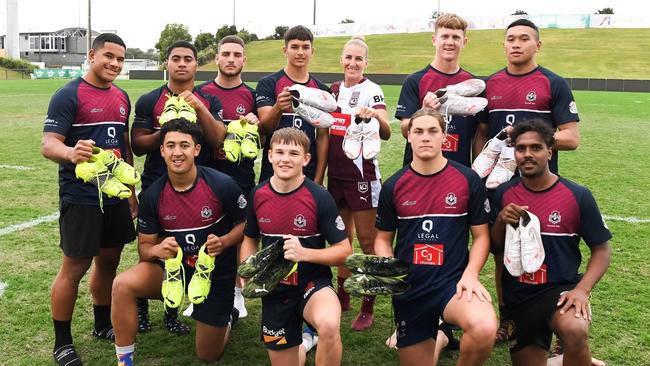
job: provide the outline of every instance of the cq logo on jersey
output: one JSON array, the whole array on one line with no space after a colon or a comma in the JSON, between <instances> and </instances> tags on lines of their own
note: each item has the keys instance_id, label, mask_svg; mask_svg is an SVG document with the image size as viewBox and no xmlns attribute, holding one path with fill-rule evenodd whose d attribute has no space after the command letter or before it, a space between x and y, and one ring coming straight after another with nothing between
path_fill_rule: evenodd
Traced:
<instances>
[{"instance_id":1,"label":"cq logo on jersey","mask_svg":"<svg viewBox=\"0 0 650 366\"><path fill-rule=\"evenodd\" d=\"M452 192L451 192L447 194L445 198L445 202L447 206L455 206L457 203L457 199L456 195Z\"/></svg>"},{"instance_id":2,"label":"cq logo on jersey","mask_svg":"<svg viewBox=\"0 0 650 366\"><path fill-rule=\"evenodd\" d=\"M239 104L236 108L236 112L240 115L244 115L246 111L244 106L241 104Z\"/></svg>"},{"instance_id":3,"label":"cq logo on jersey","mask_svg":"<svg viewBox=\"0 0 650 366\"><path fill-rule=\"evenodd\" d=\"M526 96L526 100L529 102L535 102L537 97L535 92L534 91L530 91Z\"/></svg>"},{"instance_id":4,"label":"cq logo on jersey","mask_svg":"<svg viewBox=\"0 0 650 366\"><path fill-rule=\"evenodd\" d=\"M301 214L298 214L294 219L294 225L298 228L302 229L307 225L307 221L305 217Z\"/></svg>"},{"instance_id":5,"label":"cq logo on jersey","mask_svg":"<svg viewBox=\"0 0 650 366\"><path fill-rule=\"evenodd\" d=\"M549 222L554 225L556 225L560 223L561 221L561 214L559 213L560 212L556 210L552 212L551 213L548 218Z\"/></svg>"},{"instance_id":6,"label":"cq logo on jersey","mask_svg":"<svg viewBox=\"0 0 650 366\"><path fill-rule=\"evenodd\" d=\"M208 206L204 206L201 210L201 217L205 219L207 219L211 217L212 215L212 211Z\"/></svg>"}]
</instances>

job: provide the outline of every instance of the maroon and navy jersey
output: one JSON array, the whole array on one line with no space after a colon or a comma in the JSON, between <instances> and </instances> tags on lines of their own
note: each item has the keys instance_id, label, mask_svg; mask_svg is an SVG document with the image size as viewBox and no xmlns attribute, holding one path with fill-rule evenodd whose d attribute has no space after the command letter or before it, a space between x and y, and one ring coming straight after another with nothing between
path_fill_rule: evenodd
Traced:
<instances>
[{"instance_id":1,"label":"maroon and navy jersey","mask_svg":"<svg viewBox=\"0 0 650 366\"><path fill-rule=\"evenodd\" d=\"M422 102L427 93L474 78L472 74L462 69L453 74L444 73L434 68L429 64L423 69L408 76L402 86L395 115L396 119L410 118L416 111L422 107ZM442 148L443 154L446 158L456 161L466 166L470 166L472 141L476 130L476 122L474 116L446 116L447 126L447 139ZM403 164L407 166L412 160L412 151L410 143L406 142ZM441 108L440 112L445 113Z\"/></svg>"},{"instance_id":2,"label":"maroon and navy jersey","mask_svg":"<svg viewBox=\"0 0 650 366\"><path fill-rule=\"evenodd\" d=\"M250 197L245 231L245 235L252 238L261 238L262 248L285 235L293 235L298 238L303 247L315 249L324 249L326 241L332 244L338 243L347 238L344 223L338 212L335 202L329 193L311 180L305 179L304 183L292 192L282 193L275 191L268 179L255 187ZM303 289L308 282L317 278L332 279L332 274L329 266L304 262L300 262L296 272L284 280L271 294L282 294L295 288Z\"/></svg>"},{"instance_id":3,"label":"maroon and navy jersey","mask_svg":"<svg viewBox=\"0 0 650 366\"><path fill-rule=\"evenodd\" d=\"M333 114L335 121L330 128L330 135L328 153L328 176L341 180L352 181L369 181L381 179L377 158L365 159L360 155L356 160L349 159L344 152L342 146L346 130L354 120L355 112L362 107L370 107L376 109L386 109L385 101L383 92L378 85L363 77L360 83L348 88L340 81L332 84L332 92L338 103L337 111Z\"/></svg>"},{"instance_id":4,"label":"maroon and navy jersey","mask_svg":"<svg viewBox=\"0 0 650 366\"><path fill-rule=\"evenodd\" d=\"M485 188L477 174L470 169L450 159L441 171L432 175L422 175L413 170L410 165L403 168L388 179L381 189L377 213L376 226L379 230L392 232L396 231L395 257L413 264L406 279L411 285L411 289L398 298L405 300L414 300L430 294L443 286L455 283L459 280L468 263L469 256L468 245L470 225L480 225L489 223L488 212L490 208L486 196Z\"/></svg>"},{"instance_id":5,"label":"maroon and navy jersey","mask_svg":"<svg viewBox=\"0 0 650 366\"><path fill-rule=\"evenodd\" d=\"M136 103L135 110L135 115L132 128L142 128L154 132L160 130L159 118L163 111L165 103L169 97L174 95L167 85L163 85L140 97ZM166 166L158 148L147 154L141 179L143 191L161 176L166 175ZM193 93L208 109L217 121L222 121L222 105L218 98L208 95L204 95L195 89ZM208 151L210 148L207 143L203 142L201 153L197 161L198 164L205 165L211 160Z\"/></svg>"},{"instance_id":6,"label":"maroon and navy jersey","mask_svg":"<svg viewBox=\"0 0 650 366\"><path fill-rule=\"evenodd\" d=\"M196 89L204 95L211 95L217 97L222 104L223 110L223 121L226 126L232 121L246 115L251 112L257 114L255 103L255 91L243 83L236 87L232 88L224 88L220 86L213 80L199 85ZM255 185L254 160L243 158L237 163L232 163L227 159L222 147L212 150L213 155L207 165L231 176L240 186L245 192L249 192Z\"/></svg>"},{"instance_id":7,"label":"maroon and navy jersey","mask_svg":"<svg viewBox=\"0 0 650 366\"><path fill-rule=\"evenodd\" d=\"M488 123L488 138L494 137L504 128L515 124L521 121L537 118L547 121L555 129L562 124L579 121L578 111L571 91L565 79L540 66L534 70L524 75L512 75L505 69L499 71L487 78L485 96L489 102L487 108L479 114L479 123ZM550 164L550 170L557 174L558 170L558 154L554 152Z\"/></svg>"},{"instance_id":8,"label":"maroon and navy jersey","mask_svg":"<svg viewBox=\"0 0 650 366\"><path fill-rule=\"evenodd\" d=\"M578 272L582 259L579 245L581 237L589 247L605 244L612 236L608 229L592 194L587 188L561 177L549 188L542 191L532 191L526 187L519 176L499 186L494 196L492 214L494 220L501 209L511 203L528 206L528 210L539 218L540 222L542 240L545 252L545 259L540 269L532 274L525 273L518 277L512 276L507 270L503 270L502 280L504 300L507 305L519 304L542 293L550 287L558 285L577 284L582 277Z\"/></svg>"},{"instance_id":9,"label":"maroon and navy jersey","mask_svg":"<svg viewBox=\"0 0 650 366\"><path fill-rule=\"evenodd\" d=\"M259 80L256 91L256 105L258 109L262 107L272 106L276 103L277 95L281 93L285 87L289 87L295 84L300 84L309 87L330 91L327 86L312 76L311 75L306 83L298 83L289 78L283 69ZM308 137L310 141L310 149L311 159L307 166L303 170L305 175L310 179L314 179L318 157L316 153L316 143L317 129L308 122L303 120L300 116L290 110L284 110L277 128L292 127L302 130ZM270 147L271 136L267 136L263 152L263 156L260 177L259 181L261 182L272 176L273 172L272 166L267 158Z\"/></svg>"},{"instance_id":10,"label":"maroon and navy jersey","mask_svg":"<svg viewBox=\"0 0 650 366\"><path fill-rule=\"evenodd\" d=\"M126 92L113 84L106 88L99 88L90 84L80 77L69 82L54 94L49 105L43 131L56 133L65 136L64 145L74 147L79 140L92 139L98 147L112 151L120 158L126 151L124 133L128 131L128 120L131 106L129 98ZM91 205L99 205L98 191L96 186L76 178L75 171L75 164L69 162L59 163L59 194L62 201L78 204ZM119 198L110 198L104 194L103 205L110 205L118 202Z\"/></svg>"},{"instance_id":11,"label":"maroon and navy jersey","mask_svg":"<svg viewBox=\"0 0 650 366\"><path fill-rule=\"evenodd\" d=\"M160 239L173 236L183 251L183 262L190 267L194 267L200 247L205 243L209 234L220 236L228 234L235 225L244 221L247 201L237 184L230 177L211 168L197 166L197 178L192 188L183 192L175 191L167 177L161 177L140 195L138 222L138 232L145 234L157 234ZM237 248L233 246L228 248L216 257L213 278L224 279L232 275L237 267Z\"/></svg>"}]
</instances>

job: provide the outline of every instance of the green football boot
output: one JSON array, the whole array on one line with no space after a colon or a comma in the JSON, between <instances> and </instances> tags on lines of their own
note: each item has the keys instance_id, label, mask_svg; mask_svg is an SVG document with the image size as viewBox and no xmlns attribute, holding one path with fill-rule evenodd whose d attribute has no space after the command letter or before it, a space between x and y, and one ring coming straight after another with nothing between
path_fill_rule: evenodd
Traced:
<instances>
[{"instance_id":1,"label":"green football boot","mask_svg":"<svg viewBox=\"0 0 650 366\"><path fill-rule=\"evenodd\" d=\"M115 178L104 164L99 161L86 161L76 165L75 170L76 177L83 180L84 182L94 184L98 189L98 194L101 208L103 201L101 191L110 197L117 197L121 199L128 198L132 195L131 190Z\"/></svg>"},{"instance_id":2,"label":"green football boot","mask_svg":"<svg viewBox=\"0 0 650 366\"><path fill-rule=\"evenodd\" d=\"M353 274L358 273L363 273L372 275L392 277L403 276L407 274L410 268L410 264L407 262L396 258L362 254L352 254L346 258L345 265Z\"/></svg>"},{"instance_id":3,"label":"green football boot","mask_svg":"<svg viewBox=\"0 0 650 366\"><path fill-rule=\"evenodd\" d=\"M263 297L275 289L281 280L297 271L298 263L287 260L282 257L281 259L269 264L263 268L247 282L242 290L242 294L244 297L251 298Z\"/></svg>"},{"instance_id":4,"label":"green football boot","mask_svg":"<svg viewBox=\"0 0 650 366\"><path fill-rule=\"evenodd\" d=\"M140 182L140 174L130 165L123 160L118 158L112 151L99 148L94 146L93 149L93 154L89 161L99 161L107 167L109 172L122 183L126 185L134 185Z\"/></svg>"},{"instance_id":5,"label":"green football boot","mask_svg":"<svg viewBox=\"0 0 650 366\"><path fill-rule=\"evenodd\" d=\"M183 118L190 122L195 123L197 122L197 118L195 109L191 106L181 97L177 97L176 105L178 114L178 118Z\"/></svg>"},{"instance_id":6,"label":"green football boot","mask_svg":"<svg viewBox=\"0 0 650 366\"><path fill-rule=\"evenodd\" d=\"M260 138L257 125L252 124L242 121L243 127L245 134L241 143L241 154L244 158L251 159L256 159L258 155L259 150L261 147L260 142Z\"/></svg>"},{"instance_id":7,"label":"green football boot","mask_svg":"<svg viewBox=\"0 0 650 366\"><path fill-rule=\"evenodd\" d=\"M160 116L158 121L160 126L164 125L168 121L179 118L178 113L178 107L177 105L178 101L178 97L168 94L167 93L168 100L164 103L163 111Z\"/></svg>"},{"instance_id":8,"label":"green football boot","mask_svg":"<svg viewBox=\"0 0 650 366\"><path fill-rule=\"evenodd\" d=\"M397 277L389 277L377 276L366 274L355 274L344 281L344 288L348 293L359 296L386 295L399 295L404 293L410 289L410 284Z\"/></svg>"},{"instance_id":9,"label":"green football boot","mask_svg":"<svg viewBox=\"0 0 650 366\"><path fill-rule=\"evenodd\" d=\"M199 250L198 258L195 264L195 271L188 285L188 299L194 304L200 304L206 299L210 291L211 285L211 274L215 267L215 257L209 256L204 245Z\"/></svg>"},{"instance_id":10,"label":"green football boot","mask_svg":"<svg viewBox=\"0 0 650 366\"><path fill-rule=\"evenodd\" d=\"M262 249L249 257L242 263L238 266L238 276L245 278L250 278L260 271L267 264L272 260L270 259L276 257L279 255L283 255L283 246L281 240L277 240L267 245Z\"/></svg>"},{"instance_id":11,"label":"green football boot","mask_svg":"<svg viewBox=\"0 0 650 366\"><path fill-rule=\"evenodd\" d=\"M243 140L246 133L242 124L240 120L231 121L228 125L226 136L223 145L223 149L227 159L233 163L238 163L241 158L241 145Z\"/></svg>"},{"instance_id":12,"label":"green football boot","mask_svg":"<svg viewBox=\"0 0 650 366\"><path fill-rule=\"evenodd\" d=\"M181 304L183 300L185 291L184 278L184 268L182 262L183 254L181 249L179 246L176 256L165 260L164 277L161 290L165 306L169 308L178 308Z\"/></svg>"}]
</instances>

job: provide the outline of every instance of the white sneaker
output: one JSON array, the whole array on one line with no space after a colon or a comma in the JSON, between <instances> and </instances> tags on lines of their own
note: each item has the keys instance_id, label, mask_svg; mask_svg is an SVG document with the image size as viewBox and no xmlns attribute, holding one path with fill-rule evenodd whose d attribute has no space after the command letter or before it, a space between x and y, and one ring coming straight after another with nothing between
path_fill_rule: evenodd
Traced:
<instances>
[{"instance_id":1,"label":"white sneaker","mask_svg":"<svg viewBox=\"0 0 650 366\"><path fill-rule=\"evenodd\" d=\"M347 129L342 143L342 147L345 154L348 158L352 160L356 159L360 156L362 152L363 130L363 125L366 124L362 122L358 124L353 121Z\"/></svg>"},{"instance_id":2,"label":"white sneaker","mask_svg":"<svg viewBox=\"0 0 650 366\"><path fill-rule=\"evenodd\" d=\"M450 93L446 93L441 99L442 104L439 111L445 115L452 115L467 116L474 115L483 110L487 106L488 102L486 98L478 97L465 97Z\"/></svg>"},{"instance_id":3,"label":"white sneaker","mask_svg":"<svg viewBox=\"0 0 650 366\"><path fill-rule=\"evenodd\" d=\"M503 262L506 268L511 275L517 277L524 273L521 257L521 243L519 231L510 224L506 224L505 242Z\"/></svg>"},{"instance_id":4,"label":"white sneaker","mask_svg":"<svg viewBox=\"0 0 650 366\"><path fill-rule=\"evenodd\" d=\"M332 112L337 109L337 105L336 101L332 95L326 91L316 88L308 87L299 84L295 84L288 88L294 98L300 102L327 112Z\"/></svg>"},{"instance_id":5,"label":"white sneaker","mask_svg":"<svg viewBox=\"0 0 650 366\"><path fill-rule=\"evenodd\" d=\"M486 188L491 189L496 189L500 185L510 180L514 175L516 168L516 163L514 157L514 148L506 146L503 147L496 164L486 181Z\"/></svg>"},{"instance_id":6,"label":"white sneaker","mask_svg":"<svg viewBox=\"0 0 650 366\"><path fill-rule=\"evenodd\" d=\"M239 319L247 317L248 313L246 308L245 305L245 300L241 292L242 290L241 288L237 287L235 287L235 291L234 302L233 306L239 311Z\"/></svg>"},{"instance_id":7,"label":"white sneaker","mask_svg":"<svg viewBox=\"0 0 650 366\"><path fill-rule=\"evenodd\" d=\"M472 169L478 174L480 178L485 178L491 173L495 166L502 149L506 146L506 140L500 140L495 137L488 142L481 152L472 163Z\"/></svg>"},{"instance_id":8,"label":"white sneaker","mask_svg":"<svg viewBox=\"0 0 650 366\"><path fill-rule=\"evenodd\" d=\"M328 128L334 123L334 119L331 114L317 108L300 102L296 98L292 102L294 112L311 124L315 127Z\"/></svg>"},{"instance_id":9,"label":"white sneaker","mask_svg":"<svg viewBox=\"0 0 650 366\"><path fill-rule=\"evenodd\" d=\"M479 95L485 89L486 85L482 79L469 79L454 85L450 85L445 88L448 93L455 94L460 96L471 97Z\"/></svg>"},{"instance_id":10,"label":"white sneaker","mask_svg":"<svg viewBox=\"0 0 650 366\"><path fill-rule=\"evenodd\" d=\"M378 120L372 118L371 120L365 123L361 123L362 129L362 153L364 159L373 159L379 152L381 147L381 143L379 133L379 128L380 128Z\"/></svg>"},{"instance_id":11,"label":"white sneaker","mask_svg":"<svg viewBox=\"0 0 650 366\"><path fill-rule=\"evenodd\" d=\"M521 244L521 259L523 270L527 273L534 273L539 270L545 258L545 252L541 236L540 222L537 216L527 211L520 218L518 230Z\"/></svg>"}]
</instances>

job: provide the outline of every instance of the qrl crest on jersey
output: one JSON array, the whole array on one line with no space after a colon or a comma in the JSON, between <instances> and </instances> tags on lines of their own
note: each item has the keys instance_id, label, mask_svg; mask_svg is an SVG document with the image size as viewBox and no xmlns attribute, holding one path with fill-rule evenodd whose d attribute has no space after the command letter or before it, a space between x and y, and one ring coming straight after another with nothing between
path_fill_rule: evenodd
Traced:
<instances>
[{"instance_id":1,"label":"qrl crest on jersey","mask_svg":"<svg viewBox=\"0 0 650 366\"><path fill-rule=\"evenodd\" d=\"M457 198L455 194L452 192L451 192L447 194L445 198L445 202L447 206L455 206L457 202Z\"/></svg>"},{"instance_id":2,"label":"qrl crest on jersey","mask_svg":"<svg viewBox=\"0 0 650 366\"><path fill-rule=\"evenodd\" d=\"M237 203L239 208L243 209L247 205L247 201L243 194L241 194L238 198Z\"/></svg>"},{"instance_id":3,"label":"qrl crest on jersey","mask_svg":"<svg viewBox=\"0 0 650 366\"><path fill-rule=\"evenodd\" d=\"M307 225L307 221L305 217L301 214L298 214L294 219L294 225L298 228L302 229L303 228Z\"/></svg>"},{"instance_id":4,"label":"qrl crest on jersey","mask_svg":"<svg viewBox=\"0 0 650 366\"><path fill-rule=\"evenodd\" d=\"M238 113L240 115L244 115L246 112L245 108L242 104L238 104L236 108L236 113Z\"/></svg>"},{"instance_id":5,"label":"qrl crest on jersey","mask_svg":"<svg viewBox=\"0 0 650 366\"><path fill-rule=\"evenodd\" d=\"M530 91L526 96L526 101L528 102L532 102L536 101L537 97L535 91Z\"/></svg>"},{"instance_id":6,"label":"qrl crest on jersey","mask_svg":"<svg viewBox=\"0 0 650 366\"><path fill-rule=\"evenodd\" d=\"M126 109L124 105L120 105L119 111L121 116L125 116L126 114Z\"/></svg>"},{"instance_id":7,"label":"qrl crest on jersey","mask_svg":"<svg viewBox=\"0 0 650 366\"><path fill-rule=\"evenodd\" d=\"M351 96L348 105L352 108L356 107L358 103L360 94L360 91L354 91Z\"/></svg>"},{"instance_id":8,"label":"qrl crest on jersey","mask_svg":"<svg viewBox=\"0 0 650 366\"><path fill-rule=\"evenodd\" d=\"M551 224L556 225L560 223L561 221L561 213L560 215L559 211L555 210L550 214L548 219Z\"/></svg>"}]
</instances>

